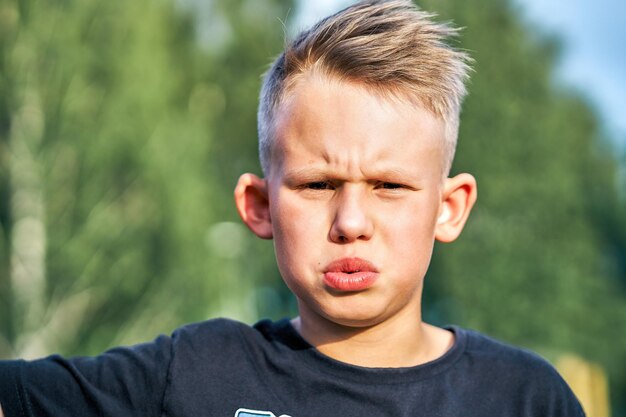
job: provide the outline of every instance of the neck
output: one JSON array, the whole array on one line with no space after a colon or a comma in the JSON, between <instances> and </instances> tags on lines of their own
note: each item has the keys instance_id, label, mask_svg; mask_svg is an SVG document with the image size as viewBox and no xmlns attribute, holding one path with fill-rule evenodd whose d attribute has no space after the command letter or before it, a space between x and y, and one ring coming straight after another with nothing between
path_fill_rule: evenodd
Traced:
<instances>
[{"instance_id":1,"label":"neck","mask_svg":"<svg viewBox=\"0 0 626 417\"><path fill-rule=\"evenodd\" d=\"M421 321L420 317L416 320L414 315L409 321L398 318L391 319L374 325L363 327L348 326L336 323L318 316L311 321L305 314L292 320L292 324L305 340L325 355L342 362L363 367L376 367L391 368L416 366L437 359L450 349L454 341L454 337L451 332L432 326Z\"/></svg>"}]
</instances>

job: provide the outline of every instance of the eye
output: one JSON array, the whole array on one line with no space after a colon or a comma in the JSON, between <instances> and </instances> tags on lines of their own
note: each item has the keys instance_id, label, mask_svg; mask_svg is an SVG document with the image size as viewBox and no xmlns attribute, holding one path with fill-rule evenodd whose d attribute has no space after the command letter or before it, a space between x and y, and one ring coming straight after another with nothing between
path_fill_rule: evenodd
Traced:
<instances>
[{"instance_id":1,"label":"eye","mask_svg":"<svg viewBox=\"0 0 626 417\"><path fill-rule=\"evenodd\" d=\"M318 182L313 182L305 184L305 188L315 190L326 190L333 189L332 185L330 183L322 181L316 181Z\"/></svg>"},{"instance_id":2,"label":"eye","mask_svg":"<svg viewBox=\"0 0 626 417\"><path fill-rule=\"evenodd\" d=\"M382 182L378 187L378 188L387 189L398 189L403 188L405 187L401 184L388 182Z\"/></svg>"}]
</instances>

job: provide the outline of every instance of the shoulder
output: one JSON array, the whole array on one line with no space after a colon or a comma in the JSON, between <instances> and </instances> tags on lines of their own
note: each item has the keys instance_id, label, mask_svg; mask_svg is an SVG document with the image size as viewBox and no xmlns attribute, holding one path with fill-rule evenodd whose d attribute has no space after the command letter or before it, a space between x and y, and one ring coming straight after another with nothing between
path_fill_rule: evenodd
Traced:
<instances>
[{"instance_id":1,"label":"shoulder","mask_svg":"<svg viewBox=\"0 0 626 417\"><path fill-rule=\"evenodd\" d=\"M561 381L561 378L553 366L546 360L537 354L529 350L517 347L503 342L473 330L461 329L457 328L456 332L463 335L465 339L465 355L470 358L477 364L489 365L489 367L496 371L502 371L506 370L509 374L524 376L528 377L533 376L540 376L554 378Z\"/></svg>"},{"instance_id":2,"label":"shoulder","mask_svg":"<svg viewBox=\"0 0 626 417\"><path fill-rule=\"evenodd\" d=\"M235 342L240 343L242 340L263 343L264 342L270 343L278 339L287 338L291 336L289 324L289 320L285 319L276 322L266 319L258 322L252 326L235 320L224 318L217 318L209 320L185 325L175 330L172 336L175 343Z\"/></svg>"},{"instance_id":3,"label":"shoulder","mask_svg":"<svg viewBox=\"0 0 626 417\"><path fill-rule=\"evenodd\" d=\"M275 338L278 331L275 323L265 320L252 326L235 320L223 318L219 318L186 325L179 328L172 333L172 348L173 356L179 359L186 358L190 360L225 357L231 361L235 359L242 360L263 352L274 351L277 344Z\"/></svg>"},{"instance_id":4,"label":"shoulder","mask_svg":"<svg viewBox=\"0 0 626 417\"><path fill-rule=\"evenodd\" d=\"M483 357L493 359L507 361L519 361L540 366L547 365L547 361L532 351L509 344L489 336L474 330L466 329L455 327L456 334L462 333L466 340L466 353L479 357Z\"/></svg>"},{"instance_id":5,"label":"shoulder","mask_svg":"<svg viewBox=\"0 0 626 417\"><path fill-rule=\"evenodd\" d=\"M249 328L249 326L243 323L231 319L223 318L217 318L204 321L187 324L176 329L172 335L174 339L195 338L228 337L238 333L242 328Z\"/></svg>"},{"instance_id":6,"label":"shoulder","mask_svg":"<svg viewBox=\"0 0 626 417\"><path fill-rule=\"evenodd\" d=\"M254 332L253 328L246 324L234 320L223 318L217 318L201 322L189 324L180 327L173 332L172 337L173 350L179 352L182 350L199 352L209 350L220 350L229 346L241 344L242 338L251 337Z\"/></svg>"},{"instance_id":7,"label":"shoulder","mask_svg":"<svg viewBox=\"0 0 626 417\"><path fill-rule=\"evenodd\" d=\"M464 349L463 358L458 365L461 370L472 382L486 390L493 390L499 394L515 400L519 407L538 411L544 415L562 415L583 416L584 414L580 405L574 394L555 368L546 360L534 352L510 345L475 331L454 328L455 332L464 342Z\"/></svg>"}]
</instances>

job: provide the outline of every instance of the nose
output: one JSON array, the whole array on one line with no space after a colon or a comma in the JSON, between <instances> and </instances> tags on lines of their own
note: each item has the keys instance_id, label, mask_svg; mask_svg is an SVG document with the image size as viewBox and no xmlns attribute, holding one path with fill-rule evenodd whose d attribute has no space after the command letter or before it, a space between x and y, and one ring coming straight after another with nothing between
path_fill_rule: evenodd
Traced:
<instances>
[{"instance_id":1,"label":"nose","mask_svg":"<svg viewBox=\"0 0 626 417\"><path fill-rule=\"evenodd\" d=\"M330 240L336 243L348 243L360 240L369 240L372 236L374 229L366 196L358 190L345 186L337 196L336 205L333 222L330 231Z\"/></svg>"}]
</instances>

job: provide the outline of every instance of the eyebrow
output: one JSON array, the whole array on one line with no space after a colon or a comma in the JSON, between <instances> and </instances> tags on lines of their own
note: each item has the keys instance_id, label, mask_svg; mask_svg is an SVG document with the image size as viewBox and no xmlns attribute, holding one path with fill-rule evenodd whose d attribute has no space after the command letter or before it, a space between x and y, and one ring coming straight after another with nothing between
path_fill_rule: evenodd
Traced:
<instances>
[{"instance_id":1,"label":"eyebrow","mask_svg":"<svg viewBox=\"0 0 626 417\"><path fill-rule=\"evenodd\" d=\"M293 181L296 179L299 181L311 181L330 178L335 179L346 180L345 176L340 174L336 171L331 169L317 168L299 168L301 169L296 169L285 171L285 177L287 181ZM418 180L417 175L402 169L393 168L371 170L362 175L363 178L368 179L373 179L391 181L409 180L416 181Z\"/></svg>"}]
</instances>

